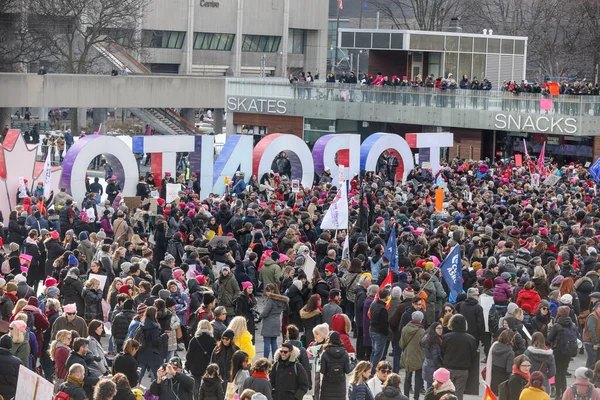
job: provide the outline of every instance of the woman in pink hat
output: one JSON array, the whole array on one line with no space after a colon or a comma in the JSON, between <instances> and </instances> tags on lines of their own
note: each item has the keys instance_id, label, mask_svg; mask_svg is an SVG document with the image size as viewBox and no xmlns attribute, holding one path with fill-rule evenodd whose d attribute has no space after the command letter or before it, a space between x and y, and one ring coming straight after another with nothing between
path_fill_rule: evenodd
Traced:
<instances>
[{"instance_id":1,"label":"woman in pink hat","mask_svg":"<svg viewBox=\"0 0 600 400\"><path fill-rule=\"evenodd\" d=\"M20 320L15 320L10 323L9 330L9 336L11 336L13 343L11 350L12 354L21 360L22 365L28 368L30 367L29 362L30 355L31 351L30 350L29 339L27 331L27 324Z\"/></svg>"},{"instance_id":2,"label":"woman in pink hat","mask_svg":"<svg viewBox=\"0 0 600 400\"><path fill-rule=\"evenodd\" d=\"M434 381L431 387L430 386L425 395L425 400L439 400L446 395L450 394L454 395L455 391L455 387L450 378L450 373L447 369L443 368L438 368L433 374Z\"/></svg>"}]
</instances>

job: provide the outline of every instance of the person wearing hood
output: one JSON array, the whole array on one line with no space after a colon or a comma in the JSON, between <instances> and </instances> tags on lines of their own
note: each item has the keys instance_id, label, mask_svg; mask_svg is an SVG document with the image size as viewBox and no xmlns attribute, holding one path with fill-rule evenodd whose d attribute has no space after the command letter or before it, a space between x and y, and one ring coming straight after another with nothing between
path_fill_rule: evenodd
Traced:
<instances>
[{"instance_id":1,"label":"person wearing hood","mask_svg":"<svg viewBox=\"0 0 600 400\"><path fill-rule=\"evenodd\" d=\"M439 368L433 373L433 377L434 381L431 387L427 391L425 395L425 400L439 400L443 397L447 395L455 395L456 389L450 377L450 371L444 368Z\"/></svg>"},{"instance_id":2,"label":"person wearing hood","mask_svg":"<svg viewBox=\"0 0 600 400\"><path fill-rule=\"evenodd\" d=\"M456 395L459 400L462 400L464 392L467 386L467 380L471 366L476 365L477 367L479 362L478 357L477 343L474 337L467 333L467 323L465 317L460 314L456 314L451 317L448 325L451 332L443 335L442 351L443 363L444 367L450 371L451 379L454 383L456 387Z\"/></svg>"},{"instance_id":3,"label":"person wearing hood","mask_svg":"<svg viewBox=\"0 0 600 400\"><path fill-rule=\"evenodd\" d=\"M483 309L479 303L478 299L479 297L479 290L476 288L469 288L467 291L467 299L463 302L457 304L457 312L463 315L467 322L467 332L474 337L477 343L484 340L485 324Z\"/></svg>"},{"instance_id":4,"label":"person wearing hood","mask_svg":"<svg viewBox=\"0 0 600 400\"><path fill-rule=\"evenodd\" d=\"M259 272L259 277L265 286L270 283L277 284L277 285L281 282L282 272L281 267L276 263L279 259L279 252L273 252L270 257L265 258L264 263L262 267Z\"/></svg>"},{"instance_id":5,"label":"person wearing hood","mask_svg":"<svg viewBox=\"0 0 600 400\"><path fill-rule=\"evenodd\" d=\"M556 366L556 397L561 398L567 386L566 377L567 370L570 360L576 354L567 354L570 350L569 341L577 338L577 328L569 316L570 309L566 306L560 306L557 311L556 319L548 335L548 340L552 347L554 354Z\"/></svg>"},{"instance_id":6,"label":"person wearing hood","mask_svg":"<svg viewBox=\"0 0 600 400\"><path fill-rule=\"evenodd\" d=\"M531 330L534 332L540 332L546 338L547 338L550 325L552 318L551 313L549 308L549 304L547 300L542 300L540 303L538 308L534 315L531 317L530 322Z\"/></svg>"},{"instance_id":7,"label":"person wearing hood","mask_svg":"<svg viewBox=\"0 0 600 400\"><path fill-rule=\"evenodd\" d=\"M262 321L261 335L263 336L264 344L264 357L268 359L271 351L274 355L277 350L277 337L280 335L282 326L281 325L282 314L290 299L280 294L277 284L267 284L265 287L265 294L268 299L259 317L259 321Z\"/></svg>"},{"instance_id":8,"label":"person wearing hood","mask_svg":"<svg viewBox=\"0 0 600 400\"><path fill-rule=\"evenodd\" d=\"M511 279L510 273L506 272L502 272L501 276L494 278L494 303L498 305L507 305L512 297L512 291L508 283Z\"/></svg>"},{"instance_id":9,"label":"person wearing hood","mask_svg":"<svg viewBox=\"0 0 600 400\"><path fill-rule=\"evenodd\" d=\"M524 284L523 290L519 291L517 298L516 303L526 314L533 315L537 311L541 300L540 296L534 288L534 283L530 281Z\"/></svg>"},{"instance_id":10,"label":"person wearing hood","mask_svg":"<svg viewBox=\"0 0 600 400\"><path fill-rule=\"evenodd\" d=\"M352 344L348 335L351 330L351 324L349 318L346 314L340 313L332 316L331 331L337 332L340 336L340 341L344 344L345 348L348 353L356 353L355 349Z\"/></svg>"},{"instance_id":11,"label":"person wearing hood","mask_svg":"<svg viewBox=\"0 0 600 400\"><path fill-rule=\"evenodd\" d=\"M175 268L175 257L169 253L165 253L164 259L160 263L158 271L158 278L163 287L167 287L168 282L173 279L173 268Z\"/></svg>"},{"instance_id":12,"label":"person wearing hood","mask_svg":"<svg viewBox=\"0 0 600 400\"><path fill-rule=\"evenodd\" d=\"M546 392L550 394L550 388L549 379L556 375L556 366L552 349L547 349L544 336L539 332L535 332L532 336L531 344L525 352L524 355L530 359L532 371L538 371L543 374L543 386Z\"/></svg>"},{"instance_id":13,"label":"person wearing hood","mask_svg":"<svg viewBox=\"0 0 600 400\"><path fill-rule=\"evenodd\" d=\"M585 367L580 367L576 369L574 374L575 378L575 382L566 389L562 398L564 400L588 399L593 400L600 400L600 390L594 387L593 383L591 381L594 375L592 371Z\"/></svg>"},{"instance_id":14,"label":"person wearing hood","mask_svg":"<svg viewBox=\"0 0 600 400\"><path fill-rule=\"evenodd\" d=\"M61 293L63 297L62 304L75 304L77 308L78 316L84 317L85 313L85 301L83 297L83 284L79 277L80 272L78 267L71 267L68 271L67 275L63 282L61 289ZM76 257L73 255L69 255L69 265L75 265Z\"/></svg>"},{"instance_id":15,"label":"person wearing hood","mask_svg":"<svg viewBox=\"0 0 600 400\"><path fill-rule=\"evenodd\" d=\"M235 278L229 266L222 266L220 275L217 279L216 282L218 289L218 304L226 308L228 317L236 316L235 311L236 300L240 293L239 287Z\"/></svg>"},{"instance_id":16,"label":"person wearing hood","mask_svg":"<svg viewBox=\"0 0 600 400\"><path fill-rule=\"evenodd\" d=\"M186 357L185 368L191 373L194 378L195 384L194 391L196 394L199 388L204 374L210 362L210 358L216 346L216 342L213 336L213 330L209 321L204 320L199 323L197 331L195 333L194 337L190 342Z\"/></svg>"},{"instance_id":17,"label":"person wearing hood","mask_svg":"<svg viewBox=\"0 0 600 400\"><path fill-rule=\"evenodd\" d=\"M349 356L344 347L341 341L340 336L337 332L331 332L328 339L321 357L321 367L320 371L322 375L320 393L320 398L330 400L346 400L346 374L350 373Z\"/></svg>"},{"instance_id":18,"label":"person wearing hood","mask_svg":"<svg viewBox=\"0 0 600 400\"><path fill-rule=\"evenodd\" d=\"M273 400L295 400L303 398L308 391L309 385L308 374L299 360L300 350L289 342L284 342L281 346L274 354L274 363L269 375L269 379L273 388Z\"/></svg>"},{"instance_id":19,"label":"person wearing hood","mask_svg":"<svg viewBox=\"0 0 600 400\"><path fill-rule=\"evenodd\" d=\"M79 250L80 254L85 255L87 262L91 263L96 253L96 249L89 239L89 235L87 231L84 231L79 234L79 244L76 249Z\"/></svg>"}]
</instances>

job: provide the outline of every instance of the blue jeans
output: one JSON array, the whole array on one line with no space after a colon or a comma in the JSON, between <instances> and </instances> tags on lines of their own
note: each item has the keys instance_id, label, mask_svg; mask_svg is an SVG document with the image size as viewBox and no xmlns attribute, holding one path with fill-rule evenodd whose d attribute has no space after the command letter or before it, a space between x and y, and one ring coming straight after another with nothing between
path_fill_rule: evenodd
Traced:
<instances>
[{"instance_id":1,"label":"blue jeans","mask_svg":"<svg viewBox=\"0 0 600 400\"><path fill-rule=\"evenodd\" d=\"M393 372L397 374L399 373L400 369L400 362L402 351L401 347L400 349L399 341L391 341L392 345L393 353Z\"/></svg>"},{"instance_id":2,"label":"blue jeans","mask_svg":"<svg viewBox=\"0 0 600 400\"><path fill-rule=\"evenodd\" d=\"M355 316L355 303L353 302L348 302L350 301L346 302L345 312L348 317L350 320L354 334L356 335Z\"/></svg>"},{"instance_id":3,"label":"blue jeans","mask_svg":"<svg viewBox=\"0 0 600 400\"><path fill-rule=\"evenodd\" d=\"M114 353L115 347L114 340L111 334L108 339L108 352L110 353Z\"/></svg>"},{"instance_id":4,"label":"blue jeans","mask_svg":"<svg viewBox=\"0 0 600 400\"><path fill-rule=\"evenodd\" d=\"M277 342L277 337L263 337L264 341L264 357L268 359L270 354L271 350L273 354L273 358L278 347Z\"/></svg>"},{"instance_id":5,"label":"blue jeans","mask_svg":"<svg viewBox=\"0 0 600 400\"><path fill-rule=\"evenodd\" d=\"M138 380L140 383L148 369L151 373L154 381L155 380L157 379L157 371L161 364L155 365L139 364L140 372L140 374Z\"/></svg>"},{"instance_id":6,"label":"blue jeans","mask_svg":"<svg viewBox=\"0 0 600 400\"><path fill-rule=\"evenodd\" d=\"M384 355L387 339L387 335L384 335L370 331L370 336L372 343L372 352L370 361L372 366L372 374L374 374L376 369L377 364L384 358L385 354Z\"/></svg>"}]
</instances>

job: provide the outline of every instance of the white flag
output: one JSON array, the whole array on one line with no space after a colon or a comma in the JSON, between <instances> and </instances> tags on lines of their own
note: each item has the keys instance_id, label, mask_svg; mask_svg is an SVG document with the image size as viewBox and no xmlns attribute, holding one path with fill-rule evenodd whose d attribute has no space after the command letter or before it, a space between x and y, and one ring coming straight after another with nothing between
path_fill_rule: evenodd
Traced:
<instances>
[{"instance_id":1,"label":"white flag","mask_svg":"<svg viewBox=\"0 0 600 400\"><path fill-rule=\"evenodd\" d=\"M49 151L45 162L44 169L45 178L44 189L44 196L47 200L49 198L51 190L51 180L52 176L51 171L51 151Z\"/></svg>"},{"instance_id":2,"label":"white flag","mask_svg":"<svg viewBox=\"0 0 600 400\"><path fill-rule=\"evenodd\" d=\"M335 198L326 213L321 224L321 229L348 229L348 202L346 188L346 181L342 182Z\"/></svg>"},{"instance_id":3,"label":"white flag","mask_svg":"<svg viewBox=\"0 0 600 400\"><path fill-rule=\"evenodd\" d=\"M349 235L347 234L346 234L344 241L342 252L342 259L346 259L344 258L350 259L349 239Z\"/></svg>"}]
</instances>

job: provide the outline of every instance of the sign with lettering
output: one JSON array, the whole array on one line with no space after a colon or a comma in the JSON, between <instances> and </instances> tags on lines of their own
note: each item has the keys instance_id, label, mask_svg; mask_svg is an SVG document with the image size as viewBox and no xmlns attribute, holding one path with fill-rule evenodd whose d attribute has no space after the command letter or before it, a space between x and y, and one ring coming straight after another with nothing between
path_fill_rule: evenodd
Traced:
<instances>
[{"instance_id":1,"label":"sign with lettering","mask_svg":"<svg viewBox=\"0 0 600 400\"><path fill-rule=\"evenodd\" d=\"M267 99L257 98L249 98L229 97L227 100L227 110L248 113L287 114L287 102L284 100Z\"/></svg>"},{"instance_id":2,"label":"sign with lettering","mask_svg":"<svg viewBox=\"0 0 600 400\"><path fill-rule=\"evenodd\" d=\"M514 131L541 132L564 133L573 134L577 132L577 119L569 117L555 117L542 115L538 116L526 115L515 115L500 113L495 115L494 124L495 128L503 130Z\"/></svg>"},{"instance_id":3,"label":"sign with lettering","mask_svg":"<svg viewBox=\"0 0 600 400\"><path fill-rule=\"evenodd\" d=\"M217 8L219 8L219 2L214 1L200 0L200 4L199 2L200 7Z\"/></svg>"}]
</instances>

